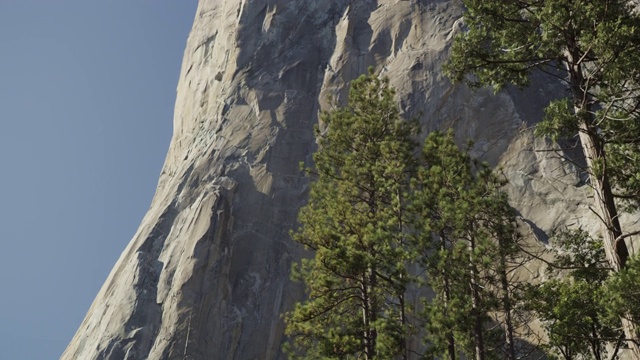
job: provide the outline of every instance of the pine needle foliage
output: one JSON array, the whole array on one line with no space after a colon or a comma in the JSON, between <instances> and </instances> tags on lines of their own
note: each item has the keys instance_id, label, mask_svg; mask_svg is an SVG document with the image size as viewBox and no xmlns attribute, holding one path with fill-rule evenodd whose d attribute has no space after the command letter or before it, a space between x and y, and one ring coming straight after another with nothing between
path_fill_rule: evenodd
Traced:
<instances>
[{"instance_id":1,"label":"pine needle foliage","mask_svg":"<svg viewBox=\"0 0 640 360\"><path fill-rule=\"evenodd\" d=\"M406 339L410 330L406 321L407 306L403 300L411 277L407 270L407 263L413 255L407 245L405 210L409 180L415 170L414 150L416 146L412 138L416 130L415 122L402 121L388 80L377 78L371 69L369 74L360 77L352 82L347 106L323 114L322 119L327 131L315 130L320 147L313 157L315 166L307 171L316 179L312 184L309 202L299 213L300 228L292 233L293 239L314 251L315 257L303 260L294 270L294 277L305 282L308 300L297 304L294 310L285 316L286 332L291 339L287 351L292 359L391 359L397 356L406 357Z\"/></svg>"},{"instance_id":2,"label":"pine needle foliage","mask_svg":"<svg viewBox=\"0 0 640 360\"><path fill-rule=\"evenodd\" d=\"M537 127L537 134L555 139L579 137L587 163L585 171L590 177L590 184L596 193L594 198L603 223L603 237L608 259L616 270L623 267L629 254L625 245L614 198L625 202L632 208L638 208L640 170L635 164L640 152L639 132L640 125L640 17L634 1L624 0L531 0L517 1L495 0L464 0L466 29L457 36L453 46L451 59L445 68L452 80L464 82L473 87L489 86L500 92L509 83L523 88L529 85L532 73L546 74L567 86L567 96L551 102L546 111L545 119Z\"/></svg>"},{"instance_id":3,"label":"pine needle foliage","mask_svg":"<svg viewBox=\"0 0 640 360\"><path fill-rule=\"evenodd\" d=\"M506 358L515 359L513 324L510 318L513 302L509 273L518 250L514 213L501 189L504 183L492 174L488 167L475 161L455 144L452 133L433 132L428 136L420 153L413 138L416 134L416 121L402 121L388 80L370 73L352 81L347 105L321 115L326 131L316 128L319 149L314 155L314 167L306 170L313 180L308 204L299 213L300 227L292 233L293 239L313 251L314 256L294 265L293 278L306 284L307 298L285 315L286 333L290 339L285 350L292 359L404 359L447 354L452 360L461 355L483 360L509 354ZM428 300L419 288L425 285L432 287L438 295ZM421 304L423 315L409 304Z\"/></svg>"},{"instance_id":4,"label":"pine needle foliage","mask_svg":"<svg viewBox=\"0 0 640 360\"><path fill-rule=\"evenodd\" d=\"M620 317L607 315L609 306L605 301L608 291L607 280L611 273L606 260L601 240L592 238L587 232L580 229L561 231L553 238L555 258L548 270L553 279L537 285L529 285L526 294L527 302L523 305L534 313L542 322L548 337L548 342L543 346L548 350L549 357L569 360L578 358L599 360L614 359L619 352L624 338Z\"/></svg>"},{"instance_id":5,"label":"pine needle foliage","mask_svg":"<svg viewBox=\"0 0 640 360\"><path fill-rule=\"evenodd\" d=\"M533 72L548 75L566 85L568 95L550 103L546 110L546 116L536 129L537 134L555 139L566 138L579 139L587 166L580 170L588 174L595 210L601 221L601 236L607 260L614 271L619 271L625 267L630 254L626 241L637 230L624 230L620 222L620 211L638 210L640 201L640 168L637 164L640 157L640 17L637 0L463 0L465 8L464 18L466 27L456 38L446 71L453 80L464 82L473 87L489 86L498 92L510 84L522 87L528 86ZM624 316L622 320L628 342L636 358L640 358L640 342L635 325Z\"/></svg>"},{"instance_id":6,"label":"pine needle foliage","mask_svg":"<svg viewBox=\"0 0 640 360\"><path fill-rule=\"evenodd\" d=\"M418 188L414 204L420 219L420 249L428 251L420 257L428 273L428 284L434 289L436 296L426 303L427 337L432 355L453 360L461 356L480 360L494 358L515 358L513 323L511 319L512 300L509 271L509 262L517 255L519 237L516 227L514 210L509 206L507 196L501 189L503 182L493 175L487 166L472 160L466 151L461 150L456 144L452 132L445 133L433 132L427 138L423 147L422 160L414 185ZM491 313L503 313L504 326L495 326L497 318L491 317Z\"/></svg>"}]
</instances>

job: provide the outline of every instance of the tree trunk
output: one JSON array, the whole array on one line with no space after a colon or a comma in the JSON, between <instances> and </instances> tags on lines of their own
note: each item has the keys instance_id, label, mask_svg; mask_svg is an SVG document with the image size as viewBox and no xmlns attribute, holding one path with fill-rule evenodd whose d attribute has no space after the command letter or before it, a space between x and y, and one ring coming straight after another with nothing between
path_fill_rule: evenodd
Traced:
<instances>
[{"instance_id":1,"label":"tree trunk","mask_svg":"<svg viewBox=\"0 0 640 360\"><path fill-rule=\"evenodd\" d=\"M484 347L483 330L482 313L480 307L480 299L476 277L476 273L472 273L472 304L474 320L474 327L473 332L474 340L475 356L475 360L484 360Z\"/></svg>"},{"instance_id":2,"label":"tree trunk","mask_svg":"<svg viewBox=\"0 0 640 360\"><path fill-rule=\"evenodd\" d=\"M446 334L448 343L447 347L447 351L449 356L449 360L456 360L456 353L455 340L453 332L449 328L447 335ZM447 275L446 276L446 271L443 270L443 284L444 288L443 295L444 300L445 308L446 309L450 301L450 286ZM448 314L443 314L446 316Z\"/></svg>"},{"instance_id":3,"label":"tree trunk","mask_svg":"<svg viewBox=\"0 0 640 360\"><path fill-rule=\"evenodd\" d=\"M575 47L567 52L567 65L569 73L571 90L573 98L574 113L578 119L579 137L586 162L591 186L594 191L594 199L597 213L601 220L603 243L607 260L611 268L616 272L620 271L626 264L629 254L625 241L622 237L622 231L608 174L604 146L598 135L598 130L595 124L591 104L592 100L586 89L587 85L584 78L582 65L576 60L580 58L578 51ZM640 360L640 348L636 334L636 325L622 317L622 325L627 339L633 339L628 343L636 358Z\"/></svg>"},{"instance_id":4,"label":"tree trunk","mask_svg":"<svg viewBox=\"0 0 640 360\"><path fill-rule=\"evenodd\" d=\"M363 328L363 336L364 354L365 360L369 360L373 358L373 353L372 336L370 326L370 316L371 310L370 306L369 281L369 275L365 272L362 277L362 283L361 287L362 297L362 306Z\"/></svg>"},{"instance_id":5,"label":"tree trunk","mask_svg":"<svg viewBox=\"0 0 640 360\"><path fill-rule=\"evenodd\" d=\"M590 126L587 119L581 119L579 127L580 131L579 135L584 155L586 159L591 185L594 190L594 201L596 204L598 215L602 221L602 233L605 251L607 259L611 266L616 272L625 266L629 253L625 241L621 237L622 233L617 211L606 171L606 166L604 152L601 145L594 134L595 130ZM598 163L597 167L602 169L602 174L594 174L594 163ZM585 111L576 107L575 111ZM591 118L586 113L583 117Z\"/></svg>"},{"instance_id":6,"label":"tree trunk","mask_svg":"<svg viewBox=\"0 0 640 360\"><path fill-rule=\"evenodd\" d=\"M377 331L373 325L371 325L377 321L377 316L379 311L378 304L376 297L374 293L377 289L377 280L375 272L370 268L370 282L369 297L370 307L369 323L370 341L370 358L375 358L376 356Z\"/></svg>"},{"instance_id":7,"label":"tree trunk","mask_svg":"<svg viewBox=\"0 0 640 360\"><path fill-rule=\"evenodd\" d=\"M475 360L484 360L485 356L483 333L483 311L481 308L481 300L478 281L478 271L475 265L474 251L476 247L475 240L471 234L470 240L469 269L471 277L472 306L474 321L473 331L474 343ZM473 229L473 225L471 225L469 229Z\"/></svg>"},{"instance_id":8,"label":"tree trunk","mask_svg":"<svg viewBox=\"0 0 640 360\"><path fill-rule=\"evenodd\" d=\"M408 360L408 351L409 345L407 339L408 333L406 330L407 325L406 312L405 295L406 289L406 285L401 285L397 291L400 309L400 315L401 331L403 331L402 338L402 360ZM406 250L406 246L404 242L404 235L405 231L403 223L403 213L402 211L403 205L402 199L399 188L396 192L397 201L398 205L398 231L401 235L401 239L400 244L396 245ZM401 284L402 284L402 273L400 276Z\"/></svg>"},{"instance_id":9,"label":"tree trunk","mask_svg":"<svg viewBox=\"0 0 640 360\"><path fill-rule=\"evenodd\" d=\"M450 287L448 275L446 269L442 269L441 273L443 281L443 291L444 309L446 309L449 304L450 300ZM453 332L451 329L448 329L448 333L446 335L448 344L447 345L447 351L449 356L449 360L456 360L456 353L455 340ZM446 242L444 234L440 233L441 245L441 249L445 250L446 246ZM448 314L445 313L444 315L446 318Z\"/></svg>"},{"instance_id":10,"label":"tree trunk","mask_svg":"<svg viewBox=\"0 0 640 360\"><path fill-rule=\"evenodd\" d=\"M400 294L399 296L400 310L401 310L400 319L402 328L402 332L406 330L407 323L406 319L405 304L404 294ZM407 360L408 358L408 345L406 332L404 333L403 334L402 343L401 345L403 346L402 351L402 360Z\"/></svg>"},{"instance_id":11,"label":"tree trunk","mask_svg":"<svg viewBox=\"0 0 640 360\"><path fill-rule=\"evenodd\" d=\"M372 324L376 321L378 311L375 297L373 293L376 287L376 279L374 271L372 269L368 269L363 275L362 295L363 305L362 314L363 312L363 323L364 349L365 359L368 360L375 358L377 332Z\"/></svg>"},{"instance_id":12,"label":"tree trunk","mask_svg":"<svg viewBox=\"0 0 640 360\"><path fill-rule=\"evenodd\" d=\"M580 138L582 145L584 154L587 160L591 184L594 189L594 201L596 202L598 214L602 221L602 232L605 254L611 268L616 272L620 271L626 264L629 254L625 241L621 238L622 232L611 188L606 171L606 162L603 166L603 174L594 174L592 170L594 161L605 161L604 152L594 138L592 130L586 120L581 122L580 127ZM640 359L640 349L639 340L636 334L637 328L634 323L623 317L621 320L626 339L631 339L629 345L633 352L636 359Z\"/></svg>"},{"instance_id":13,"label":"tree trunk","mask_svg":"<svg viewBox=\"0 0 640 360\"><path fill-rule=\"evenodd\" d=\"M514 328L511 315L512 308L508 277L507 278L506 260L502 245L502 241L499 239L499 244L501 253L500 260L501 261L500 268L500 278L503 295L502 298L502 303L505 319L505 334L506 354L508 360L516 360L516 356L514 338Z\"/></svg>"}]
</instances>

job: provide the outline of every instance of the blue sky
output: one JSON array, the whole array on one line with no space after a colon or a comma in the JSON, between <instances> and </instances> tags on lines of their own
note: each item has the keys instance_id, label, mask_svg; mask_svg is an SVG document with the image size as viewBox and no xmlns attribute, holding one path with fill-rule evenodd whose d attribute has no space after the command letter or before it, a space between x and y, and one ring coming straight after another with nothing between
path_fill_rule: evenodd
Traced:
<instances>
[{"instance_id":1,"label":"blue sky","mask_svg":"<svg viewBox=\"0 0 640 360\"><path fill-rule=\"evenodd\" d=\"M135 232L151 201L170 140L175 93L184 47L195 14L196 0L0 0L0 232L0 359L36 360L57 359L67 345L118 257Z\"/></svg>"}]
</instances>

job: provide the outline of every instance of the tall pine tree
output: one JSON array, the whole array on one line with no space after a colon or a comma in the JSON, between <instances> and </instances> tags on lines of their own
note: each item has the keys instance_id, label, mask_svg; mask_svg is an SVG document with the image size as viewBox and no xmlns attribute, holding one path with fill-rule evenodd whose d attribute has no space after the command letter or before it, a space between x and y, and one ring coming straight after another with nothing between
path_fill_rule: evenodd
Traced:
<instances>
[{"instance_id":1,"label":"tall pine tree","mask_svg":"<svg viewBox=\"0 0 640 360\"><path fill-rule=\"evenodd\" d=\"M553 238L555 256L548 269L552 279L540 284L528 284L525 308L532 311L541 320L549 340L544 346L552 355L556 355L568 360L580 358L600 360L615 359L623 342L620 317L608 317L610 305L604 301L608 292L606 281L611 271L606 261L602 242L589 236L585 231L578 229L559 232ZM558 274L561 270L565 274Z\"/></svg>"},{"instance_id":2,"label":"tall pine tree","mask_svg":"<svg viewBox=\"0 0 640 360\"><path fill-rule=\"evenodd\" d=\"M447 71L454 80L466 82L472 86L492 86L498 91L508 84L527 86L533 69L557 78L566 84L569 95L565 98L552 102L547 109L545 121L538 127L538 133L555 137L578 137L585 158L596 211L602 222L602 235L607 260L616 272L625 266L629 253L625 240L637 231L623 232L620 222L616 194L637 206L640 174L640 170L637 165L623 166L630 160L639 159L640 142L638 137L640 101L640 21L634 0L527 0L517 1L495 0L463 0L466 9L464 16L466 28L456 39ZM638 336L632 323L625 320L626 335L639 359Z\"/></svg>"},{"instance_id":3,"label":"tall pine tree","mask_svg":"<svg viewBox=\"0 0 640 360\"><path fill-rule=\"evenodd\" d=\"M375 359L407 358L407 344L408 328L405 295L411 279L406 267L411 256L407 242L405 207L409 180L415 168L413 154L415 143L410 139L415 130L413 123L401 120L392 89L386 79L378 79L370 69L369 75L360 77L352 82L347 106L323 114L322 119L327 131L316 130L319 147L313 158L315 167L307 171L316 179L312 184L309 203L299 213L300 228L292 234L294 240L314 251L314 257L302 261L294 275L306 285L308 298L285 317L287 335L291 338L288 351L292 357L303 359Z\"/></svg>"},{"instance_id":4,"label":"tall pine tree","mask_svg":"<svg viewBox=\"0 0 640 360\"><path fill-rule=\"evenodd\" d=\"M514 325L511 317L513 302L509 276L510 260L517 255L519 237L516 229L514 212L500 188L503 184L491 172L487 167L474 161L454 143L453 133L444 134L435 131L426 138L422 155L422 162L414 185L417 189L413 205L422 227L417 232L420 248L426 250L421 256L428 273L429 283L437 295L427 303L427 336L433 355L454 360L461 355L478 360L502 357L515 360ZM496 327L495 322L503 321L503 327ZM502 315L500 319L489 315L498 313Z\"/></svg>"}]
</instances>

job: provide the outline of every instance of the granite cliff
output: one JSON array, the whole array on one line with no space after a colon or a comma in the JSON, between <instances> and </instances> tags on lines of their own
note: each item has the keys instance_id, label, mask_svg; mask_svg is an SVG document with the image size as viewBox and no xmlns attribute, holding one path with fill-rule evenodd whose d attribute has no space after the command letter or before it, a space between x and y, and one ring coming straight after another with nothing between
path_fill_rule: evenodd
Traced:
<instances>
[{"instance_id":1,"label":"granite cliff","mask_svg":"<svg viewBox=\"0 0 640 360\"><path fill-rule=\"evenodd\" d=\"M309 162L316 145L312 131L320 110L328 108L328 97L344 100L349 81L373 65L397 90L399 103L406 117L419 115L424 133L437 128L454 128L461 141L475 139L474 154L504 168L513 205L520 213L530 239L545 242L549 233L566 223L579 223L593 230L598 225L589 211L586 187L570 166L548 150L553 144L534 138L530 129L540 119L550 96L562 92L560 85L534 78L535 87L525 92L515 89L496 95L486 90L474 91L451 83L440 73L453 35L461 27L461 6L456 0L200 0L184 55L175 108L173 137L150 209L100 291L62 359L150 359L282 359L283 326L280 315L302 296L300 286L288 280L291 263L301 256L303 250L289 239L288 232L294 226L297 211L307 198L308 183L299 170L299 162ZM537 269L531 269L531 277L539 276Z\"/></svg>"}]
</instances>

